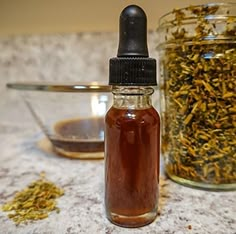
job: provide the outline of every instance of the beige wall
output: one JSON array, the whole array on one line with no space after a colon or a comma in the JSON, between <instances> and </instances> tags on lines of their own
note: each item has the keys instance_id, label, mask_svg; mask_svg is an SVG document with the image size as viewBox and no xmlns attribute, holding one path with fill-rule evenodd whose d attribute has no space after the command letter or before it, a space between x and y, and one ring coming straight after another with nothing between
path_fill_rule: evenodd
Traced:
<instances>
[{"instance_id":1,"label":"beige wall","mask_svg":"<svg viewBox=\"0 0 236 234\"><path fill-rule=\"evenodd\" d=\"M133 1L127 0L0 0L0 35L25 34L30 34L66 32L97 31L116 31L118 28L118 18L121 11L124 7L130 4L137 4L144 8L148 16L148 25L149 29L156 29L158 18L163 14L171 10L176 7L180 7L187 6L191 4L199 4L209 2L215 2L210 0L207 1L203 0L140 0Z\"/></svg>"}]
</instances>

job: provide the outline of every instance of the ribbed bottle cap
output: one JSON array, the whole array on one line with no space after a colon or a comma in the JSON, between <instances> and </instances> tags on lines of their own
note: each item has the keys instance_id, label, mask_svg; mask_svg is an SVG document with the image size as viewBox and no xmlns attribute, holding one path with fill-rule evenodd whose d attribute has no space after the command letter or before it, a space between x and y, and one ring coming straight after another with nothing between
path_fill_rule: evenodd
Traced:
<instances>
[{"instance_id":1,"label":"ribbed bottle cap","mask_svg":"<svg viewBox=\"0 0 236 234\"><path fill-rule=\"evenodd\" d=\"M156 81L156 60L151 58L132 57L128 58L129 57L117 58L119 57L110 59L110 67L109 84L111 85L132 86L145 86L147 85L154 86L157 84Z\"/></svg>"},{"instance_id":2,"label":"ribbed bottle cap","mask_svg":"<svg viewBox=\"0 0 236 234\"><path fill-rule=\"evenodd\" d=\"M148 57L147 38L147 18L145 12L139 7L135 5L130 5L123 10L120 16L119 43L118 53L116 58L110 59L109 76L109 85L132 86L152 86L156 85L156 60Z\"/></svg>"}]
</instances>

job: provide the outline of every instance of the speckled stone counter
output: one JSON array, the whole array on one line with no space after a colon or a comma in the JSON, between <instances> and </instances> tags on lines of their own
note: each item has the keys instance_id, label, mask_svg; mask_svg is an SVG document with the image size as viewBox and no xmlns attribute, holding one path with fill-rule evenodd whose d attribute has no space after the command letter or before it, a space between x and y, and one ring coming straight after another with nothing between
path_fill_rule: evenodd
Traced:
<instances>
[{"instance_id":1,"label":"speckled stone counter","mask_svg":"<svg viewBox=\"0 0 236 234\"><path fill-rule=\"evenodd\" d=\"M99 63L101 56L102 51L95 46L95 38L99 39L101 46L106 52L104 56L114 55L116 35L112 34L101 35L97 34L90 35L69 35L56 40L55 45L53 39L36 37L30 38L5 38L0 40L1 53L0 58L0 88L1 92L0 113L0 205L12 198L15 192L22 189L32 181L38 179L40 172L44 171L48 179L61 187L65 190L65 195L57 200L61 210L59 214L52 212L47 219L17 226L7 218L7 214L0 211L0 234L74 234L79 233L98 234L103 233L112 234L125 233L150 234L172 234L180 234L184 233L195 234L236 234L236 192L210 192L193 189L178 185L165 177L162 166L160 181L159 217L151 224L137 229L127 229L116 226L110 223L105 216L103 200L104 188L104 160L98 160L72 160L58 156L52 152L41 149L37 144L45 137L39 129L15 93L9 94L4 87L7 81L32 79L32 73L36 81L47 75L56 78L59 73L61 78L81 76L86 73L87 64L80 56L85 56L87 50L85 37L89 46L94 45L94 53L90 58L90 63L94 61L98 63L91 71L88 79L92 81L97 73L102 78L107 77L106 62ZM81 54L74 57L79 64L80 68L76 68L76 62L72 65L67 62L63 69L58 64L67 57L73 60L70 56L74 53L72 48L77 40L83 44L76 47ZM42 67L37 67L37 62L42 63L42 56L46 59L46 52L39 49L45 50L45 42L50 50L55 50L55 60L48 58L45 69L41 71ZM52 67L54 63L62 69L56 72ZM44 53L37 61L37 53ZM154 48L154 36L151 47ZM47 70L47 63L51 68ZM25 58L24 62L18 61ZM25 54L23 58L21 53Z\"/></svg>"},{"instance_id":2,"label":"speckled stone counter","mask_svg":"<svg viewBox=\"0 0 236 234\"><path fill-rule=\"evenodd\" d=\"M1 150L0 161L0 205L10 199L17 190L20 190L33 180L38 180L40 171L45 171L48 179L65 189L65 195L58 199L58 205L62 211L58 214L54 212L46 219L24 225L16 226L12 221L8 219L6 213L0 212L0 234L24 234L28 233L47 234L106 233L162 233L203 233L231 234L236 233L236 196L235 192L207 192L184 187L174 183L161 174L159 210L160 214L154 222L148 226L136 229L126 229L118 227L110 223L105 217L103 200L104 186L103 180L104 160L92 161L72 160L58 156L52 153L47 153L39 148L36 143L44 136L39 132L27 129L21 127L0 125L0 146Z\"/></svg>"}]
</instances>

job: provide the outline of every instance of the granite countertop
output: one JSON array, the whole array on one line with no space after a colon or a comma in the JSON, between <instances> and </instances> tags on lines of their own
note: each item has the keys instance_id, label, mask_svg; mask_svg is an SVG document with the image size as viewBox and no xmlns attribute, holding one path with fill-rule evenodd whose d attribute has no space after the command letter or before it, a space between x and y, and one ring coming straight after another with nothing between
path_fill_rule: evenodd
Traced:
<instances>
[{"instance_id":1,"label":"granite countertop","mask_svg":"<svg viewBox=\"0 0 236 234\"><path fill-rule=\"evenodd\" d=\"M12 221L7 218L7 213L0 212L0 234L74 234L79 233L98 234L102 233L113 234L137 234L165 234L186 234L236 234L236 192L209 192L188 188L175 183L168 179L163 172L163 166L161 166L160 185L159 214L155 221L147 226L135 229L126 229L113 225L106 219L104 209L104 160L73 160L59 156L50 151L46 151L39 147L38 142L44 139L44 135L35 123L19 99L17 95L11 94L4 88L7 81L34 80L86 80L90 81L107 78L107 59L115 54L117 43L117 34L90 34L60 35L7 38L0 39L0 90L1 94L0 105L0 205L12 198L15 192L23 189L31 182L38 179L40 172L44 171L47 178L65 190L65 195L58 199L58 207L62 210L59 214L52 212L46 219L23 225L16 226ZM150 32L149 39L150 54L155 56L155 48L156 44L154 34Z\"/></svg>"},{"instance_id":2,"label":"granite countertop","mask_svg":"<svg viewBox=\"0 0 236 234\"><path fill-rule=\"evenodd\" d=\"M40 148L38 142L44 138L43 134L37 127L30 117L27 122L18 122L19 115L15 114L15 121L10 123L3 119L0 122L0 146L1 150L0 161L0 205L12 198L15 192L22 189L32 181L38 179L40 172L45 171L47 178L65 190L65 195L58 199L58 205L62 211L59 214L52 212L47 219L37 221L24 225L15 226L13 222L7 218L7 214L0 211L0 234L24 234L28 233L43 234L108 233L120 233L124 234L129 233L162 233L179 233L203 233L232 234L236 233L236 192L210 192L193 189L182 186L175 183L166 178L161 169L160 183L159 215L153 223L145 227L134 229L127 229L116 226L110 223L105 216L103 200L104 188L104 160L73 160L59 156L50 151ZM7 105L8 111L13 110L17 102L13 101Z\"/></svg>"}]
</instances>

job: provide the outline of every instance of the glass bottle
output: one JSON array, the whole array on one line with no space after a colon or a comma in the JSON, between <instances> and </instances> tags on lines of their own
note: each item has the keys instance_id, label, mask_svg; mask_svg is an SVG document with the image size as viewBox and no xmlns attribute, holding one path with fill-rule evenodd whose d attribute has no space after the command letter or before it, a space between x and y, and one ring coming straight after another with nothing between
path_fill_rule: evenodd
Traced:
<instances>
[{"instance_id":1,"label":"glass bottle","mask_svg":"<svg viewBox=\"0 0 236 234\"><path fill-rule=\"evenodd\" d=\"M120 17L120 41L117 57L110 60L109 84L113 86L113 105L107 113L105 119L105 202L107 218L112 222L118 225L126 227L137 227L145 225L153 221L157 215L158 201L159 167L159 162L160 120L158 114L152 105L151 96L154 91L151 86L156 85L156 60L148 57L147 42L146 37L147 33L146 20L146 16L143 10L139 6L131 5L123 10Z\"/></svg>"},{"instance_id":2,"label":"glass bottle","mask_svg":"<svg viewBox=\"0 0 236 234\"><path fill-rule=\"evenodd\" d=\"M106 156L106 176L105 174L106 195L105 199L107 216L112 222L122 226L133 227L142 226L153 221L157 215L159 174L159 142L160 120L158 114L151 104L151 96L154 90L150 87L117 87L113 88L114 101L113 105L106 115L106 142L105 146Z\"/></svg>"}]
</instances>

